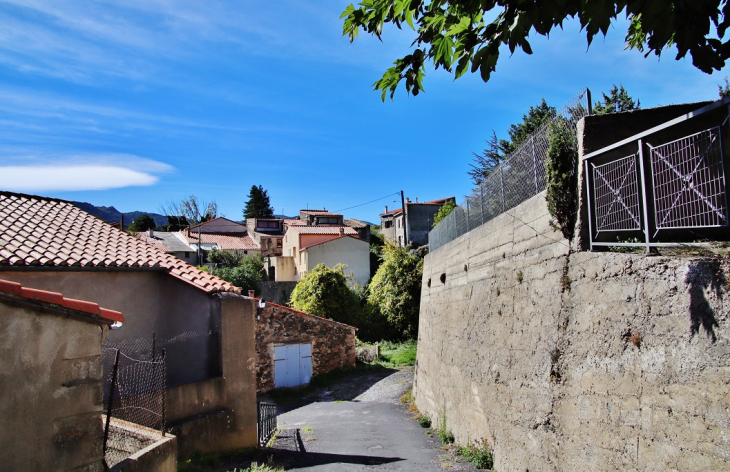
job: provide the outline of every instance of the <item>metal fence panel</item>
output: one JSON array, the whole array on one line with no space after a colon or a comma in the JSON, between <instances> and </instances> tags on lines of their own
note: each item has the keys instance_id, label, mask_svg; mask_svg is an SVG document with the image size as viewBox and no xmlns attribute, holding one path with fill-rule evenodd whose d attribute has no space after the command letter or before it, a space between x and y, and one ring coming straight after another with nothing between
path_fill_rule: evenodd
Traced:
<instances>
[{"instance_id":1,"label":"metal fence panel","mask_svg":"<svg viewBox=\"0 0 730 472\"><path fill-rule=\"evenodd\" d=\"M592 166L592 176L595 187L594 193L595 197L596 227L597 231L628 230L641 230L640 205L640 196L638 186L637 154L635 154L600 166Z\"/></svg>"},{"instance_id":2,"label":"metal fence panel","mask_svg":"<svg viewBox=\"0 0 730 472\"><path fill-rule=\"evenodd\" d=\"M720 128L716 127L655 147L649 144L654 194L655 221L657 229L712 227L727 225L727 209L725 203L724 167L720 142Z\"/></svg>"}]
</instances>

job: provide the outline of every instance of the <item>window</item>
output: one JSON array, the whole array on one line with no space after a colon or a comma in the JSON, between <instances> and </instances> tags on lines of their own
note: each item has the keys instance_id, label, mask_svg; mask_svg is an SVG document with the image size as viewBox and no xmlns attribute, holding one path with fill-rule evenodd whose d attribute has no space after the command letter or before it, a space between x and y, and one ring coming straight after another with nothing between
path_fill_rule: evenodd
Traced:
<instances>
[{"instance_id":1,"label":"window","mask_svg":"<svg viewBox=\"0 0 730 472\"><path fill-rule=\"evenodd\" d=\"M392 226L392 221L390 220L386 220L384 223L384 227L387 228L391 228Z\"/></svg>"},{"instance_id":2,"label":"window","mask_svg":"<svg viewBox=\"0 0 730 472\"><path fill-rule=\"evenodd\" d=\"M266 229L278 229L279 225L278 221L257 221L257 228Z\"/></svg>"},{"instance_id":3,"label":"window","mask_svg":"<svg viewBox=\"0 0 730 472\"><path fill-rule=\"evenodd\" d=\"M190 256L190 252L185 252L185 258L189 258Z\"/></svg>"},{"instance_id":4,"label":"window","mask_svg":"<svg viewBox=\"0 0 730 472\"><path fill-rule=\"evenodd\" d=\"M282 240L280 239L275 240L277 241L277 248L282 248Z\"/></svg>"},{"instance_id":5,"label":"window","mask_svg":"<svg viewBox=\"0 0 730 472\"><path fill-rule=\"evenodd\" d=\"M339 218L330 216L331 217L325 217L321 216L316 218L316 223L319 224L338 224L339 222Z\"/></svg>"}]
</instances>

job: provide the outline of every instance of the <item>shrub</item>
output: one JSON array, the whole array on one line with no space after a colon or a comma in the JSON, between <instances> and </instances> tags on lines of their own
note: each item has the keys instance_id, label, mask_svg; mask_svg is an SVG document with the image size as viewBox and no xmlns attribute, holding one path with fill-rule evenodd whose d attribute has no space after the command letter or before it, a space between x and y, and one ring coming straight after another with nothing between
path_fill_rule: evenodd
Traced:
<instances>
[{"instance_id":1,"label":"shrub","mask_svg":"<svg viewBox=\"0 0 730 472\"><path fill-rule=\"evenodd\" d=\"M462 447L458 448L458 454L465 458L468 461L474 464L477 469L492 469L493 465L493 460L492 451L486 439L482 439L480 440L474 440L474 442Z\"/></svg>"},{"instance_id":2,"label":"shrub","mask_svg":"<svg viewBox=\"0 0 730 472\"><path fill-rule=\"evenodd\" d=\"M323 264L318 264L315 268L308 272L297 284L290 297L290 304L292 308L326 318L356 326L360 325L362 310L358 293L348 282L348 277L344 272L346 266L339 264L333 268L327 267Z\"/></svg>"},{"instance_id":3,"label":"shrub","mask_svg":"<svg viewBox=\"0 0 730 472\"><path fill-rule=\"evenodd\" d=\"M419 415L418 418L418 422L421 427L426 428L430 428L432 423L431 420L428 416L423 415Z\"/></svg>"},{"instance_id":4,"label":"shrub","mask_svg":"<svg viewBox=\"0 0 730 472\"><path fill-rule=\"evenodd\" d=\"M263 262L259 256L249 256L243 258L237 266L233 267L226 267L213 269L212 273L238 287L242 288L244 292L256 289L256 283L262 279Z\"/></svg>"}]
</instances>

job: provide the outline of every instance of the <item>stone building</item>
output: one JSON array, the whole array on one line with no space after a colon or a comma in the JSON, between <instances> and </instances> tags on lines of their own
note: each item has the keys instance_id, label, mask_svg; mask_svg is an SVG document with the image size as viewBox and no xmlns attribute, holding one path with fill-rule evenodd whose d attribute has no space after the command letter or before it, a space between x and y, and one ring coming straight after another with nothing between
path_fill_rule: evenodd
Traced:
<instances>
[{"instance_id":1,"label":"stone building","mask_svg":"<svg viewBox=\"0 0 730 472\"><path fill-rule=\"evenodd\" d=\"M268 302L256 312L257 391L261 393L276 387L289 387L309 383L312 377L335 370L355 367L355 328L351 326Z\"/></svg>"}]
</instances>

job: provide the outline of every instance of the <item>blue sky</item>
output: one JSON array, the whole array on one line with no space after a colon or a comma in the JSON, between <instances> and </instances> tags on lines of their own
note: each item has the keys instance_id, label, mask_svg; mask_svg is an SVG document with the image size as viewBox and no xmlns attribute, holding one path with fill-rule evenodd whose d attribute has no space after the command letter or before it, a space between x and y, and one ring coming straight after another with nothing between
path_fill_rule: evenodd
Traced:
<instances>
[{"instance_id":1,"label":"blue sky","mask_svg":"<svg viewBox=\"0 0 730 472\"><path fill-rule=\"evenodd\" d=\"M409 52L411 33L387 30L383 42L363 34L352 44L342 35L340 15L348 1L266 1L104 0L95 2L54 0L13 0L0 2L0 189L85 201L126 211L158 211L167 201L177 201L193 194L205 200L215 200L225 217L239 219L251 185L263 185L277 213L296 214L300 208L344 209L374 200L378 201L344 211L344 215L378 223L384 205L399 207L398 190L420 201L456 196L459 201L472 189L467 173L473 152L479 152L493 129L503 138L507 127L543 98L558 108L585 86L596 96L619 82L645 107L715 99L726 70L709 76L693 68L689 59L675 61L672 49L661 60L624 49L625 22L614 26L605 40L598 36L588 51L585 35L573 21L547 38L533 37L533 55L504 52L489 84L472 75L454 81L447 73L428 71L424 94L410 98L401 89L393 101L382 102L370 86L395 59Z\"/></svg>"}]
</instances>

